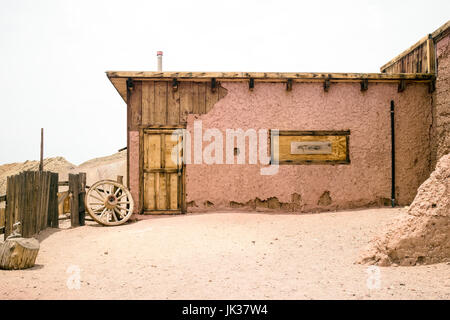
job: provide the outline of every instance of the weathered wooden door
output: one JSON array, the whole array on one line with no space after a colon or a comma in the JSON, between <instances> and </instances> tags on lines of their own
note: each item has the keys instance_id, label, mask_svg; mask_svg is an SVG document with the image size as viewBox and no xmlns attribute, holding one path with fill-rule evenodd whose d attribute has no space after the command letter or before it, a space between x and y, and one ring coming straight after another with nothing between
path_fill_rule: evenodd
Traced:
<instances>
[{"instance_id":1,"label":"weathered wooden door","mask_svg":"<svg viewBox=\"0 0 450 320\"><path fill-rule=\"evenodd\" d=\"M184 176L182 158L182 133L176 131L173 129L144 129L142 137L143 143L143 157L141 161L142 164L143 196L142 206L144 214L171 214L182 213L184 210Z\"/></svg>"}]
</instances>

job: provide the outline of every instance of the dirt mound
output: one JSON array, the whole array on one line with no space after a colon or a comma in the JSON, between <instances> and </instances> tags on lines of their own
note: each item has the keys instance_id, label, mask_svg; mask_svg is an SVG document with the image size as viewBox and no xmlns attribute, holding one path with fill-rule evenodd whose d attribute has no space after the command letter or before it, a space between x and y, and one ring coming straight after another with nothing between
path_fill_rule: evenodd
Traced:
<instances>
[{"instance_id":1,"label":"dirt mound","mask_svg":"<svg viewBox=\"0 0 450 320\"><path fill-rule=\"evenodd\" d=\"M39 169L39 161L26 161L22 163L14 163L2 165L0 167L0 194L5 194L6 190L6 182L8 176L15 175L21 172L29 170L33 171ZM56 157L52 158L48 158L44 159L44 170L61 173L65 173L76 168L76 166L68 161L62 157Z\"/></svg>"},{"instance_id":2,"label":"dirt mound","mask_svg":"<svg viewBox=\"0 0 450 320\"><path fill-rule=\"evenodd\" d=\"M369 245L368 249L362 253L359 263L377 264L381 266L387 266L392 264L403 265L429 264L450 261L450 153L440 159L435 170L425 182L419 187L417 195L408 210L408 215L392 224L381 236L374 239Z\"/></svg>"},{"instance_id":3,"label":"dirt mound","mask_svg":"<svg viewBox=\"0 0 450 320\"><path fill-rule=\"evenodd\" d=\"M102 165L125 160L126 162L127 156L127 152L128 151L124 150L111 155L92 159L85 162L79 165L78 167L91 167L96 166L100 163Z\"/></svg>"},{"instance_id":4,"label":"dirt mound","mask_svg":"<svg viewBox=\"0 0 450 320\"><path fill-rule=\"evenodd\" d=\"M85 162L79 165L75 170L71 170L71 173L76 172L85 172L87 177L87 184L91 185L97 181L107 179L116 180L118 175L124 176L124 183L126 184L127 155L127 151L125 150L112 155L93 159Z\"/></svg>"},{"instance_id":5,"label":"dirt mound","mask_svg":"<svg viewBox=\"0 0 450 320\"><path fill-rule=\"evenodd\" d=\"M126 164L127 154L126 150L109 156L97 158L87 161L78 166L75 165L69 162L63 157L57 157L44 159L44 170L46 170L59 173L59 180L62 181L68 180L68 174L71 173L85 172L87 175L87 184L89 185L99 180L108 179L116 180L117 175L122 175L126 182ZM39 161L26 161L22 163L16 163L1 165L0 168L0 195L5 194L7 177L28 170L38 170L39 166Z\"/></svg>"}]
</instances>

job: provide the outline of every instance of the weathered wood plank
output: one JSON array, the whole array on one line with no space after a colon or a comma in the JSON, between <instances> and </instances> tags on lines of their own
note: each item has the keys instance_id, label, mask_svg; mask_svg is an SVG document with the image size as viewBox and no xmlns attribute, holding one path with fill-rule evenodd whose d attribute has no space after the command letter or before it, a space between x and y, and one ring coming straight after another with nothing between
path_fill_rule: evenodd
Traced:
<instances>
[{"instance_id":1,"label":"weathered wood plank","mask_svg":"<svg viewBox=\"0 0 450 320\"><path fill-rule=\"evenodd\" d=\"M155 115L154 124L157 125L163 125L167 124L167 91L168 83L163 81L157 81L159 82L155 82Z\"/></svg>"},{"instance_id":2,"label":"weathered wood plank","mask_svg":"<svg viewBox=\"0 0 450 320\"><path fill-rule=\"evenodd\" d=\"M201 83L196 83L198 87L198 99L197 104L198 102L198 112L196 113L202 114L206 113L206 89L207 83L203 82L199 82Z\"/></svg>"},{"instance_id":3,"label":"weathered wood plank","mask_svg":"<svg viewBox=\"0 0 450 320\"><path fill-rule=\"evenodd\" d=\"M129 109L130 107L130 112L129 117L130 115L129 124L129 130L137 130L142 123L142 82L138 81L134 81L134 89L130 91L131 96L130 99L130 104Z\"/></svg>"},{"instance_id":4,"label":"weathered wood plank","mask_svg":"<svg viewBox=\"0 0 450 320\"><path fill-rule=\"evenodd\" d=\"M179 89L175 90L171 87L173 86L169 86L167 96L167 124L170 125L176 125L180 123L180 93Z\"/></svg>"},{"instance_id":5,"label":"weathered wood plank","mask_svg":"<svg viewBox=\"0 0 450 320\"><path fill-rule=\"evenodd\" d=\"M198 83L192 82L191 94L192 98L192 113L195 114L200 114L201 110L200 111L199 96L199 88Z\"/></svg>"},{"instance_id":6,"label":"weathered wood plank","mask_svg":"<svg viewBox=\"0 0 450 320\"><path fill-rule=\"evenodd\" d=\"M374 73L301 73L261 72L152 72L116 71L108 71L107 74L109 78L134 78L139 80L146 79L167 79L168 82L175 78L180 81L190 79L204 79L208 82L211 78L215 78L219 80L228 79L237 79L248 80L249 78L260 79L279 79L284 81L290 78L294 80L299 79L305 79L309 80L314 79L324 79L328 78L337 79L346 79L361 80L365 78L374 80L383 79L389 79L393 80L404 79L414 80L425 79L430 79L430 74L396 74Z\"/></svg>"},{"instance_id":7,"label":"weathered wood plank","mask_svg":"<svg viewBox=\"0 0 450 320\"><path fill-rule=\"evenodd\" d=\"M146 81L142 83L142 124L146 126L152 125L155 121L155 83L152 81Z\"/></svg>"},{"instance_id":8,"label":"weathered wood plank","mask_svg":"<svg viewBox=\"0 0 450 320\"><path fill-rule=\"evenodd\" d=\"M28 196L26 193L26 173L22 173L18 175L16 179L18 186L21 191L16 202L17 209L18 215L18 221L20 221L22 226L22 236L26 235L27 234L23 232L26 227L25 222L26 224L25 217L26 214L25 209L26 203Z\"/></svg>"},{"instance_id":9,"label":"weathered wood plank","mask_svg":"<svg viewBox=\"0 0 450 320\"><path fill-rule=\"evenodd\" d=\"M58 207L58 177L59 177L58 173L51 173L50 178L50 190L48 210L48 216L47 225L48 227L57 228L59 227L59 221L58 216L59 218Z\"/></svg>"},{"instance_id":10,"label":"weathered wood plank","mask_svg":"<svg viewBox=\"0 0 450 320\"><path fill-rule=\"evenodd\" d=\"M278 152L275 151L272 155L272 159L279 162L281 164L302 164L306 162L315 163L347 163L349 158L348 157L349 152L348 147L348 135L340 135L336 134L330 135L289 135L289 131L283 131L284 134L279 136L278 143L272 150L278 150ZM320 150L311 150L310 147L320 147Z\"/></svg>"},{"instance_id":11,"label":"weathered wood plank","mask_svg":"<svg viewBox=\"0 0 450 320\"><path fill-rule=\"evenodd\" d=\"M35 182L35 173L30 171L26 171L24 177L24 196L22 202L19 206L21 212L23 212L22 225L22 237L27 238L32 237L36 232L36 216L37 216L35 208L36 206L37 190L35 190L36 185Z\"/></svg>"},{"instance_id":12,"label":"weathered wood plank","mask_svg":"<svg viewBox=\"0 0 450 320\"><path fill-rule=\"evenodd\" d=\"M5 208L0 208L0 234L4 234L5 226Z\"/></svg>"},{"instance_id":13,"label":"weathered wood plank","mask_svg":"<svg viewBox=\"0 0 450 320\"><path fill-rule=\"evenodd\" d=\"M182 82L179 84L180 98L180 124L184 124L187 122L187 118L188 114L193 112L193 103L192 88L193 86L191 81L187 82Z\"/></svg>"},{"instance_id":14,"label":"weathered wood plank","mask_svg":"<svg viewBox=\"0 0 450 320\"><path fill-rule=\"evenodd\" d=\"M86 173L80 171L79 176L79 198L78 202L79 206L79 225L84 227L85 223L85 215L86 211L84 199L86 194Z\"/></svg>"},{"instance_id":15,"label":"weathered wood plank","mask_svg":"<svg viewBox=\"0 0 450 320\"><path fill-rule=\"evenodd\" d=\"M433 75L436 71L435 60L435 48L433 39L428 39L426 44L427 52L427 68L429 73L433 73Z\"/></svg>"},{"instance_id":16,"label":"weathered wood plank","mask_svg":"<svg viewBox=\"0 0 450 320\"><path fill-rule=\"evenodd\" d=\"M7 177L7 190L6 188L7 203L5 213L5 228L4 232L5 236L5 240L11 233L12 231L12 225L13 205L12 206L13 200L13 191L14 187L13 184L12 177Z\"/></svg>"},{"instance_id":17,"label":"weathered wood plank","mask_svg":"<svg viewBox=\"0 0 450 320\"><path fill-rule=\"evenodd\" d=\"M77 174L69 174L69 191L71 195L71 226L74 227L78 227L79 225L79 175Z\"/></svg>"},{"instance_id":18,"label":"weathered wood plank","mask_svg":"<svg viewBox=\"0 0 450 320\"><path fill-rule=\"evenodd\" d=\"M219 88L215 88L213 91L209 85L207 85L206 90L206 100L205 113L207 113L212 109L215 104L219 99L219 90L216 90Z\"/></svg>"},{"instance_id":19,"label":"weathered wood plank","mask_svg":"<svg viewBox=\"0 0 450 320\"><path fill-rule=\"evenodd\" d=\"M44 203L42 217L41 227L40 231L41 231L47 228L48 222L48 217L50 201L50 192L51 176L51 172L45 171L47 172L43 172L44 176L45 186L44 192L45 191L44 199Z\"/></svg>"}]
</instances>

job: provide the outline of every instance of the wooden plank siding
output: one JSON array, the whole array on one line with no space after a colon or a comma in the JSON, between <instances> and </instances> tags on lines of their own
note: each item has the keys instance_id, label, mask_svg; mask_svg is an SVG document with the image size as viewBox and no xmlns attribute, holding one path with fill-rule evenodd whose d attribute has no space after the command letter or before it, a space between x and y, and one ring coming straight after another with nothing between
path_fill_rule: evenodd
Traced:
<instances>
[{"instance_id":1,"label":"wooden plank siding","mask_svg":"<svg viewBox=\"0 0 450 320\"><path fill-rule=\"evenodd\" d=\"M134 81L134 87L131 92L129 99L129 108L128 113L129 117L128 130L132 131L147 127L178 126L185 127L187 122L187 116L189 113L198 114L204 114L210 111L218 100L225 96L227 91L217 83L217 87L213 89L210 83L206 82L196 82L186 81L180 82L175 88L170 81Z\"/></svg>"},{"instance_id":2,"label":"wooden plank siding","mask_svg":"<svg viewBox=\"0 0 450 320\"><path fill-rule=\"evenodd\" d=\"M171 144L167 136L167 130L186 127L188 114L204 114L210 111L218 101L226 96L227 90L221 86L218 81L213 88L211 80L200 82L196 81L138 80L133 80L133 86L127 90L127 127L128 133L132 131L139 131L139 199L135 200L139 202L139 212L156 214L167 213L180 213L186 210L184 189L185 177L183 166L179 167L167 162L170 156ZM128 180L130 176L130 158L127 162ZM144 129L152 129L152 134L148 134ZM128 134L128 146L130 142L130 134Z\"/></svg>"},{"instance_id":3,"label":"wooden plank siding","mask_svg":"<svg viewBox=\"0 0 450 320\"><path fill-rule=\"evenodd\" d=\"M424 37L410 47L382 66L379 70L383 73L390 74L408 73L435 74L437 69L436 66L436 43L445 36L450 33L450 21L447 21L446 23L432 33Z\"/></svg>"},{"instance_id":4,"label":"wooden plank siding","mask_svg":"<svg viewBox=\"0 0 450 320\"><path fill-rule=\"evenodd\" d=\"M416 45L405 55L393 60L387 64L381 67L381 72L386 73L392 74L403 73L435 73L434 48L434 43L432 39L423 39L422 42Z\"/></svg>"}]
</instances>

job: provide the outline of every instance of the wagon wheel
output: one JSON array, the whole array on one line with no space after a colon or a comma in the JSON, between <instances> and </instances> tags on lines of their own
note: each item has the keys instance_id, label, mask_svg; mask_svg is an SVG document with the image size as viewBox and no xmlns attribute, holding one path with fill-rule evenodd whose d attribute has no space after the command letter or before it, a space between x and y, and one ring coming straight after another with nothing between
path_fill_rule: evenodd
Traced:
<instances>
[{"instance_id":1,"label":"wagon wheel","mask_svg":"<svg viewBox=\"0 0 450 320\"><path fill-rule=\"evenodd\" d=\"M119 225L125 223L130 217L132 215L134 204L131 194L127 188L118 182L110 180L100 180L90 187L85 196L85 205L90 216L96 221L101 224L109 226Z\"/></svg>"}]
</instances>

